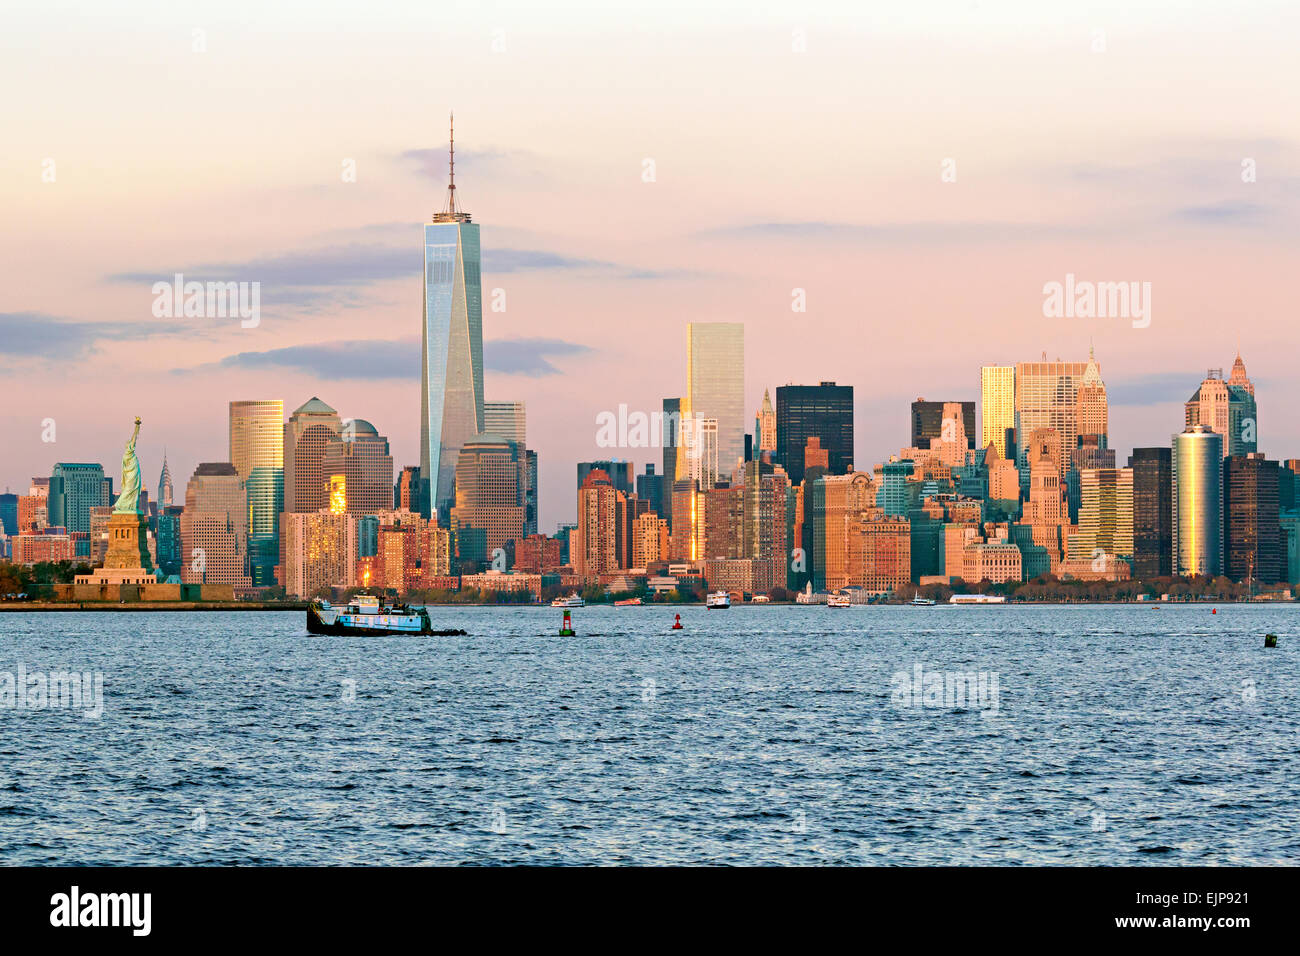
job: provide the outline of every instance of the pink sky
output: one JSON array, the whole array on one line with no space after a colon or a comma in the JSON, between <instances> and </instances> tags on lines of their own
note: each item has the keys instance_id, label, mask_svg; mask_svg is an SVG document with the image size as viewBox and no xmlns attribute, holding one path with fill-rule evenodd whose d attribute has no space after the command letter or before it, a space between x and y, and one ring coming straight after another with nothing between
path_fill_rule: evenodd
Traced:
<instances>
[{"instance_id":1,"label":"pink sky","mask_svg":"<svg viewBox=\"0 0 1300 956\"><path fill-rule=\"evenodd\" d=\"M885 5L659 3L624 14L607 3L398 5L206 3L119 3L113 16L32 6L1 33L0 256L7 266L0 294L0 485L19 492L59 460L117 463L134 414L144 419L139 449L152 493L165 443L179 495L197 462L227 458L227 402L281 397L290 411L314 395L386 434L399 467L418 457L419 372L420 276L419 226L444 199L447 111L456 110L458 194L482 229L485 301L504 288L507 312L484 311L488 399L527 402L530 445L540 453L542 530L574 515L574 462L597 457L595 415L623 403L648 411L684 389L686 322L745 321L749 411L769 386L832 380L856 386L858 466L869 467L907 443L911 399L978 399L979 365L1085 355L1092 340L1111 396L1110 439L1122 462L1133 445L1166 444L1206 367L1228 367L1239 347L1258 390L1261 450L1276 458L1300 456L1295 317L1294 275L1300 204L1300 72L1293 50L1300 14L1281 3L1219 5L980 3ZM262 282L262 322L153 318L151 284L174 274ZM1152 283L1153 321L1044 319L1042 286L1070 272L1082 279ZM806 289L808 313L790 312L792 289ZM659 449L621 451L641 468ZM956 182L941 182L941 162L955 160ZM1253 159L1258 181L1242 182L1242 160ZM53 418L57 441L42 443L43 420ZM644 159L655 160L656 182L642 181ZM356 160L356 183L340 176L347 159ZM322 358L299 348L332 343Z\"/></svg>"}]
</instances>

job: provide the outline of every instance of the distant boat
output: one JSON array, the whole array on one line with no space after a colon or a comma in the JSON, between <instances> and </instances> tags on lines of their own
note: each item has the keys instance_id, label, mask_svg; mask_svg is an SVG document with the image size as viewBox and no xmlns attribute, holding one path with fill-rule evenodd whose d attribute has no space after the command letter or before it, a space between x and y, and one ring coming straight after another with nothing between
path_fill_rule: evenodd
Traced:
<instances>
[{"instance_id":1,"label":"distant boat","mask_svg":"<svg viewBox=\"0 0 1300 956\"><path fill-rule=\"evenodd\" d=\"M969 604L1002 604L1006 603L1006 597L999 595L971 594L953 594L949 599L949 603L954 605Z\"/></svg>"},{"instance_id":2,"label":"distant boat","mask_svg":"<svg viewBox=\"0 0 1300 956\"><path fill-rule=\"evenodd\" d=\"M768 595L760 594L752 597L751 603L770 603L770 598Z\"/></svg>"},{"instance_id":3,"label":"distant boat","mask_svg":"<svg viewBox=\"0 0 1300 956\"><path fill-rule=\"evenodd\" d=\"M642 605L643 601L640 597L633 597L635 598L616 600L613 605L617 607L632 606L637 606Z\"/></svg>"},{"instance_id":4,"label":"distant boat","mask_svg":"<svg viewBox=\"0 0 1300 956\"><path fill-rule=\"evenodd\" d=\"M585 602L576 592L566 597L556 597L551 603L552 607L564 608L585 607Z\"/></svg>"},{"instance_id":5,"label":"distant boat","mask_svg":"<svg viewBox=\"0 0 1300 956\"><path fill-rule=\"evenodd\" d=\"M731 598L729 593L725 591L716 591L708 594L706 600L706 607L709 609L728 609L731 605Z\"/></svg>"},{"instance_id":6,"label":"distant boat","mask_svg":"<svg viewBox=\"0 0 1300 956\"><path fill-rule=\"evenodd\" d=\"M836 593L827 596L826 606L832 608L848 608L853 606L849 595Z\"/></svg>"},{"instance_id":7,"label":"distant boat","mask_svg":"<svg viewBox=\"0 0 1300 956\"><path fill-rule=\"evenodd\" d=\"M911 606L934 606L936 602L932 599L922 597L918 595L913 598L910 603Z\"/></svg>"}]
</instances>

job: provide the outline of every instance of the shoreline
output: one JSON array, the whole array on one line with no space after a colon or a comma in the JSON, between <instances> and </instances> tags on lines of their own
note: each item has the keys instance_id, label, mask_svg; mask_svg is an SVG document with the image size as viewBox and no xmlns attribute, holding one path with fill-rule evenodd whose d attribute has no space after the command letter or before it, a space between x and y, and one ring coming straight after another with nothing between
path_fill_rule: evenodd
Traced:
<instances>
[{"instance_id":1,"label":"shoreline","mask_svg":"<svg viewBox=\"0 0 1300 956\"><path fill-rule=\"evenodd\" d=\"M0 602L0 613L46 612L57 613L96 612L186 612L255 611L306 612L310 602L270 602L237 601L223 602ZM1126 606L1143 607L1244 605L1261 606L1295 605L1298 601L1266 600L1199 599L1175 601L1086 601L1077 600L1055 601L1009 601L999 604L984 604L974 603L954 605L943 602L932 607L1001 608L1019 606ZM558 610L547 604L493 603L463 603L453 602L412 605L428 608L492 608L503 610L512 608ZM702 608L705 602L657 603L636 606L644 609L671 610L675 608ZM825 608L825 604L802 605L795 602L769 602L756 604L749 603L737 604L732 607L788 607ZM912 607L908 602L857 605L861 608ZM614 604L595 603L586 605L584 609L615 608ZM922 611L929 608L918 607L912 609ZM626 606L618 610L632 610Z\"/></svg>"}]
</instances>

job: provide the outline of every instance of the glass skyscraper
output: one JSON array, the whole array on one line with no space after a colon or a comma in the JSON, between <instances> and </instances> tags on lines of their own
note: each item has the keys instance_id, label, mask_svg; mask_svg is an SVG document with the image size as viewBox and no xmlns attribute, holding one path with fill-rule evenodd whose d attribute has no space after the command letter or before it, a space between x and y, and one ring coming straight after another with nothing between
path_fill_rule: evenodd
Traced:
<instances>
[{"instance_id":1,"label":"glass skyscraper","mask_svg":"<svg viewBox=\"0 0 1300 956\"><path fill-rule=\"evenodd\" d=\"M422 389L419 511L425 519L440 515L443 524L454 500L454 480L459 450L484 429L482 330L479 228L457 204L454 177L454 137L447 203L424 227L424 295L422 337Z\"/></svg>"},{"instance_id":2,"label":"glass skyscraper","mask_svg":"<svg viewBox=\"0 0 1300 956\"><path fill-rule=\"evenodd\" d=\"M246 485L249 573L253 587L270 587L275 585L274 569L279 557L279 517L284 505L284 404L282 400L231 401L229 408L230 461Z\"/></svg>"},{"instance_id":3,"label":"glass skyscraper","mask_svg":"<svg viewBox=\"0 0 1300 956\"><path fill-rule=\"evenodd\" d=\"M1219 576L1223 569L1223 537L1222 530L1223 498L1222 437L1199 423L1172 437L1172 569L1175 574Z\"/></svg>"},{"instance_id":4,"label":"glass skyscraper","mask_svg":"<svg viewBox=\"0 0 1300 956\"><path fill-rule=\"evenodd\" d=\"M717 447L718 469L723 477L730 478L734 470L743 463L746 420L744 408L744 325L740 323L688 323L687 395L682 412L683 417L715 419L717 423ZM683 464L678 464L678 477L683 477Z\"/></svg>"}]
</instances>

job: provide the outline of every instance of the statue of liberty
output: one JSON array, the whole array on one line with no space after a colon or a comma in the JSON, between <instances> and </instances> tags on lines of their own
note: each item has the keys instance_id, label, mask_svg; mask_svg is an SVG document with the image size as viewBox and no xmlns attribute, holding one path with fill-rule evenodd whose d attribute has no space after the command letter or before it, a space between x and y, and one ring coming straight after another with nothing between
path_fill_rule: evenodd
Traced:
<instances>
[{"instance_id":1,"label":"statue of liberty","mask_svg":"<svg viewBox=\"0 0 1300 956\"><path fill-rule=\"evenodd\" d=\"M137 415L133 435L126 444L122 459L122 490L113 508L113 514L139 514L138 501L141 488L141 469L135 453L135 447L139 432L141 420Z\"/></svg>"}]
</instances>

